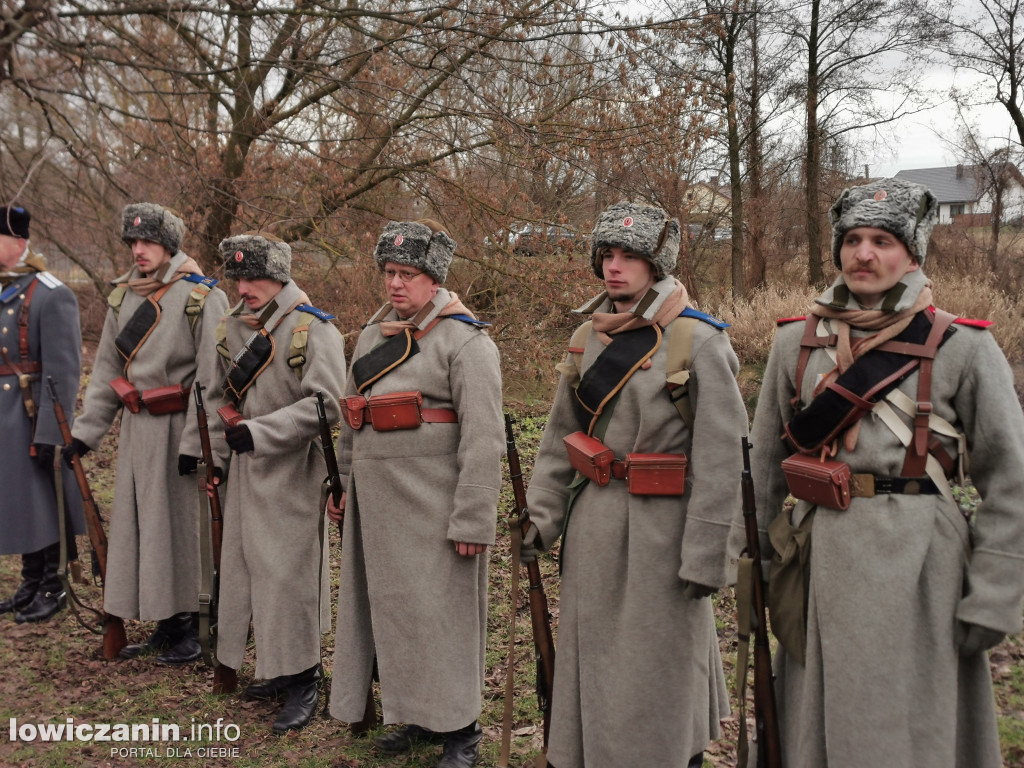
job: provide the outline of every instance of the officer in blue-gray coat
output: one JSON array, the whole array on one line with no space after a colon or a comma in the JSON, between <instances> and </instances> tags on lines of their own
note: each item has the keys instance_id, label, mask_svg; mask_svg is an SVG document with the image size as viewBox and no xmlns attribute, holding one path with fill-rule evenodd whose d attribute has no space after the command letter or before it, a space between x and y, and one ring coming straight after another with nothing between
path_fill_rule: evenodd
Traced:
<instances>
[{"instance_id":1,"label":"officer in blue-gray coat","mask_svg":"<svg viewBox=\"0 0 1024 768\"><path fill-rule=\"evenodd\" d=\"M81 365L81 339L77 301L72 291L46 270L44 259L29 249L30 214L25 208L14 206L0 208L0 432L3 436L0 465L0 554L22 554L22 581L12 596L0 602L0 613L14 612L17 623L46 621L67 604L58 575L60 538L53 466L55 447L63 443L50 400L43 383L52 376L66 411L72 413L78 389ZM74 534L85 533L80 497L70 476L65 481L69 559L75 559Z\"/></svg>"}]
</instances>

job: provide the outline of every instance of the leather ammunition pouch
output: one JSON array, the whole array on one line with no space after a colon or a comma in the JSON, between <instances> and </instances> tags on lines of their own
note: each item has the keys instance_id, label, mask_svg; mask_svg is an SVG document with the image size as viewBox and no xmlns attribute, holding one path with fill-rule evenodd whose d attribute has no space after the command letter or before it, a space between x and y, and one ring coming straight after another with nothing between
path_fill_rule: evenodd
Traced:
<instances>
[{"instance_id":1,"label":"leather ammunition pouch","mask_svg":"<svg viewBox=\"0 0 1024 768\"><path fill-rule=\"evenodd\" d=\"M652 495L679 496L685 492L687 458L684 454L628 453L625 461L615 460L613 451L599 440L579 431L563 438L571 465L582 475L603 488L612 478L625 480L628 492L632 495L648 496Z\"/></svg>"},{"instance_id":2,"label":"leather ammunition pouch","mask_svg":"<svg viewBox=\"0 0 1024 768\"><path fill-rule=\"evenodd\" d=\"M842 511L849 507L851 496L850 486L851 472L849 465L844 462L800 454L795 454L782 461L781 466L791 494L796 498L818 505Z\"/></svg>"},{"instance_id":3,"label":"leather ammunition pouch","mask_svg":"<svg viewBox=\"0 0 1024 768\"><path fill-rule=\"evenodd\" d=\"M422 394L418 391L409 391L370 396L367 403L371 425L375 431L386 431L412 429L418 428L422 423L420 408L422 401Z\"/></svg>"},{"instance_id":4,"label":"leather ammunition pouch","mask_svg":"<svg viewBox=\"0 0 1024 768\"><path fill-rule=\"evenodd\" d=\"M141 396L141 403L151 415L161 415L182 412L187 409L188 397L188 391L184 386L180 385L169 385L142 391Z\"/></svg>"},{"instance_id":5,"label":"leather ammunition pouch","mask_svg":"<svg viewBox=\"0 0 1024 768\"><path fill-rule=\"evenodd\" d=\"M603 486L607 485L611 477L611 468L614 461L614 452L598 440L581 431L577 431L563 438L571 465L582 475L598 485Z\"/></svg>"},{"instance_id":6,"label":"leather ammunition pouch","mask_svg":"<svg viewBox=\"0 0 1024 768\"><path fill-rule=\"evenodd\" d=\"M141 392L129 381L124 377L118 377L110 382L110 386L124 405L132 413L137 415L143 407L152 415L161 415L186 411L188 399L188 390L182 385L169 385L145 390Z\"/></svg>"},{"instance_id":7,"label":"leather ammunition pouch","mask_svg":"<svg viewBox=\"0 0 1024 768\"><path fill-rule=\"evenodd\" d=\"M241 414L233 403L229 403L217 409L217 413L226 427L233 427L238 425L243 419Z\"/></svg>"},{"instance_id":8,"label":"leather ammunition pouch","mask_svg":"<svg viewBox=\"0 0 1024 768\"><path fill-rule=\"evenodd\" d=\"M424 423L457 423L459 419L455 410L422 408L422 394L418 391L408 391L376 395L366 398L360 395L339 399L345 421L353 430L359 430L367 420L375 431L386 431L415 429Z\"/></svg>"},{"instance_id":9,"label":"leather ammunition pouch","mask_svg":"<svg viewBox=\"0 0 1024 768\"><path fill-rule=\"evenodd\" d=\"M141 404L141 397L139 392L132 383L124 377L119 377L112 380L109 384L124 405L131 413L135 414L139 413Z\"/></svg>"},{"instance_id":10,"label":"leather ammunition pouch","mask_svg":"<svg viewBox=\"0 0 1024 768\"><path fill-rule=\"evenodd\" d=\"M687 457L683 454L669 454L653 453L651 454L627 454L625 465L626 480L628 492L633 495L681 496L685 491L685 482L687 466Z\"/></svg>"},{"instance_id":11,"label":"leather ammunition pouch","mask_svg":"<svg viewBox=\"0 0 1024 768\"><path fill-rule=\"evenodd\" d=\"M360 395L349 397L344 397L339 400L339 404L341 405L343 418L348 426L354 430L359 430L363 426L367 402L366 398Z\"/></svg>"}]
</instances>

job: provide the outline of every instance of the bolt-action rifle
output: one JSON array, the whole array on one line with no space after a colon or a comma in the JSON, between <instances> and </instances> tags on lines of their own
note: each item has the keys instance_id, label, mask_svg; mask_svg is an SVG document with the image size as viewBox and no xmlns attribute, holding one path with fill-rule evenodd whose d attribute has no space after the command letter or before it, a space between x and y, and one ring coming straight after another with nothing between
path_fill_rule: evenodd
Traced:
<instances>
[{"instance_id":1,"label":"bolt-action rifle","mask_svg":"<svg viewBox=\"0 0 1024 768\"><path fill-rule=\"evenodd\" d=\"M105 591L108 543L98 508L91 492L81 459L77 452L69 451L72 444L71 430L53 378L49 376L47 381L55 415L64 445L82 497L84 516L92 549L95 554L101 580ZM103 641L102 652L105 659L115 658L127 643L127 639L123 619L105 612L101 612Z\"/></svg>"},{"instance_id":2,"label":"bolt-action rifle","mask_svg":"<svg viewBox=\"0 0 1024 768\"><path fill-rule=\"evenodd\" d=\"M539 563L535 560L526 564L529 587L529 603L535 651L536 669L536 688L539 708L543 714L543 744L546 753L549 740L555 652L547 600L544 590ZM514 499L514 508L509 517L509 525L518 527L521 535L525 536L531 527L521 466L510 415L505 413L505 425L509 470Z\"/></svg>"},{"instance_id":3,"label":"bolt-action rifle","mask_svg":"<svg viewBox=\"0 0 1024 768\"><path fill-rule=\"evenodd\" d=\"M197 466L201 543L201 581L199 599L199 636L204 662L214 669L213 693L231 693L237 688L237 671L218 662L216 658L216 618L219 600L219 582L223 533L222 507L217 486L214 482L214 459L209 434L208 419L203 398L201 382L196 381L194 387L196 414L201 450L201 460Z\"/></svg>"},{"instance_id":4,"label":"bolt-action rifle","mask_svg":"<svg viewBox=\"0 0 1024 768\"><path fill-rule=\"evenodd\" d=\"M740 697L741 714L744 706L743 693L745 688L750 631L751 624L754 632L754 714L757 743L757 768L782 768L781 746L767 623L767 612L763 580L754 488L750 460L750 447L747 437L742 437L743 465L741 477L743 513L746 537L745 557L741 557L741 569L745 561L749 571L741 570L737 584L738 620L741 657L737 662L738 674L741 678ZM741 716L740 765L746 765L746 717ZM738 596L749 587L746 600Z\"/></svg>"}]
</instances>

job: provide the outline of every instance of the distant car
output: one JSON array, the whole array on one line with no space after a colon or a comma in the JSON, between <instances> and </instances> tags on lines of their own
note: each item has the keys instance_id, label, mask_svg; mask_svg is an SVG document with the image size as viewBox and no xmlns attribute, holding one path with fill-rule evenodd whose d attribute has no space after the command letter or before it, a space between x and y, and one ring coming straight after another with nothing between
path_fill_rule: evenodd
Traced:
<instances>
[{"instance_id":1,"label":"distant car","mask_svg":"<svg viewBox=\"0 0 1024 768\"><path fill-rule=\"evenodd\" d=\"M572 230L566 227L554 225L542 225L529 224L513 236L513 252L518 255L533 256L548 253L561 253L587 249L587 237L579 236Z\"/></svg>"}]
</instances>

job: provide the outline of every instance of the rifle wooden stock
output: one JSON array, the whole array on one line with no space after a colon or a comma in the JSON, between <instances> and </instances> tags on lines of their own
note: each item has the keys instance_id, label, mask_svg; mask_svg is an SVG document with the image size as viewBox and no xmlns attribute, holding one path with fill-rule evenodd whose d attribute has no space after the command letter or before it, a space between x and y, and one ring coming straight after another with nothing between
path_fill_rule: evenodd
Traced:
<instances>
[{"instance_id":1,"label":"rifle wooden stock","mask_svg":"<svg viewBox=\"0 0 1024 768\"><path fill-rule=\"evenodd\" d=\"M327 419L324 399L322 391L317 391L315 395L317 404L317 411L321 438L328 475L326 481L329 485L330 493L335 505L340 503L342 491L339 470L332 435L331 426Z\"/></svg>"},{"instance_id":2,"label":"rifle wooden stock","mask_svg":"<svg viewBox=\"0 0 1024 768\"><path fill-rule=\"evenodd\" d=\"M767 611L761 562L760 543L757 523L755 495L750 463L748 438L742 437L744 467L741 477L744 522L746 537L746 554L752 561L753 580L752 589L752 622L754 633L754 706L758 751L757 768L782 768L781 744L767 623Z\"/></svg>"},{"instance_id":3,"label":"rifle wooden stock","mask_svg":"<svg viewBox=\"0 0 1024 768\"><path fill-rule=\"evenodd\" d=\"M328 473L325 483L327 491L331 497L335 506L340 503L342 492L339 469L334 444L331 426L327 418L323 392L318 390L315 394L321 440ZM356 735L361 735L377 727L379 722L374 695L373 683L371 678L362 721L350 724L352 733ZM339 519L337 528L340 542L344 524ZM326 494L321 501L326 503Z\"/></svg>"},{"instance_id":4,"label":"rifle wooden stock","mask_svg":"<svg viewBox=\"0 0 1024 768\"><path fill-rule=\"evenodd\" d=\"M210 513L213 559L215 567L219 570L221 556L223 532L223 525L222 506L217 486L213 483L214 463L212 448L209 435L208 418L202 394L202 385L197 380L194 387L195 394L197 422L201 449L201 458L207 468L207 485Z\"/></svg>"},{"instance_id":5,"label":"rifle wooden stock","mask_svg":"<svg viewBox=\"0 0 1024 768\"><path fill-rule=\"evenodd\" d=\"M108 548L108 540L103 528L98 508L92 495L80 456L76 452L70 451L70 463L76 479L83 504L83 510L91 546L96 555L99 572L105 592ZM127 639L123 619L103 611L103 635L102 654L105 659L115 658L127 643ZM47 381L54 411L65 449L70 449L72 442L71 430L53 378L48 376Z\"/></svg>"},{"instance_id":6,"label":"rifle wooden stock","mask_svg":"<svg viewBox=\"0 0 1024 768\"><path fill-rule=\"evenodd\" d=\"M536 686L539 708L543 714L543 744L546 752L550 733L551 703L555 658L555 651L547 599L544 590L539 563L535 560L525 565L529 584L529 603L535 650L536 672ZM509 469L515 507L509 519L510 525L518 523L524 537L531 527L519 455L515 442L510 414L505 413L505 423Z\"/></svg>"}]
</instances>

